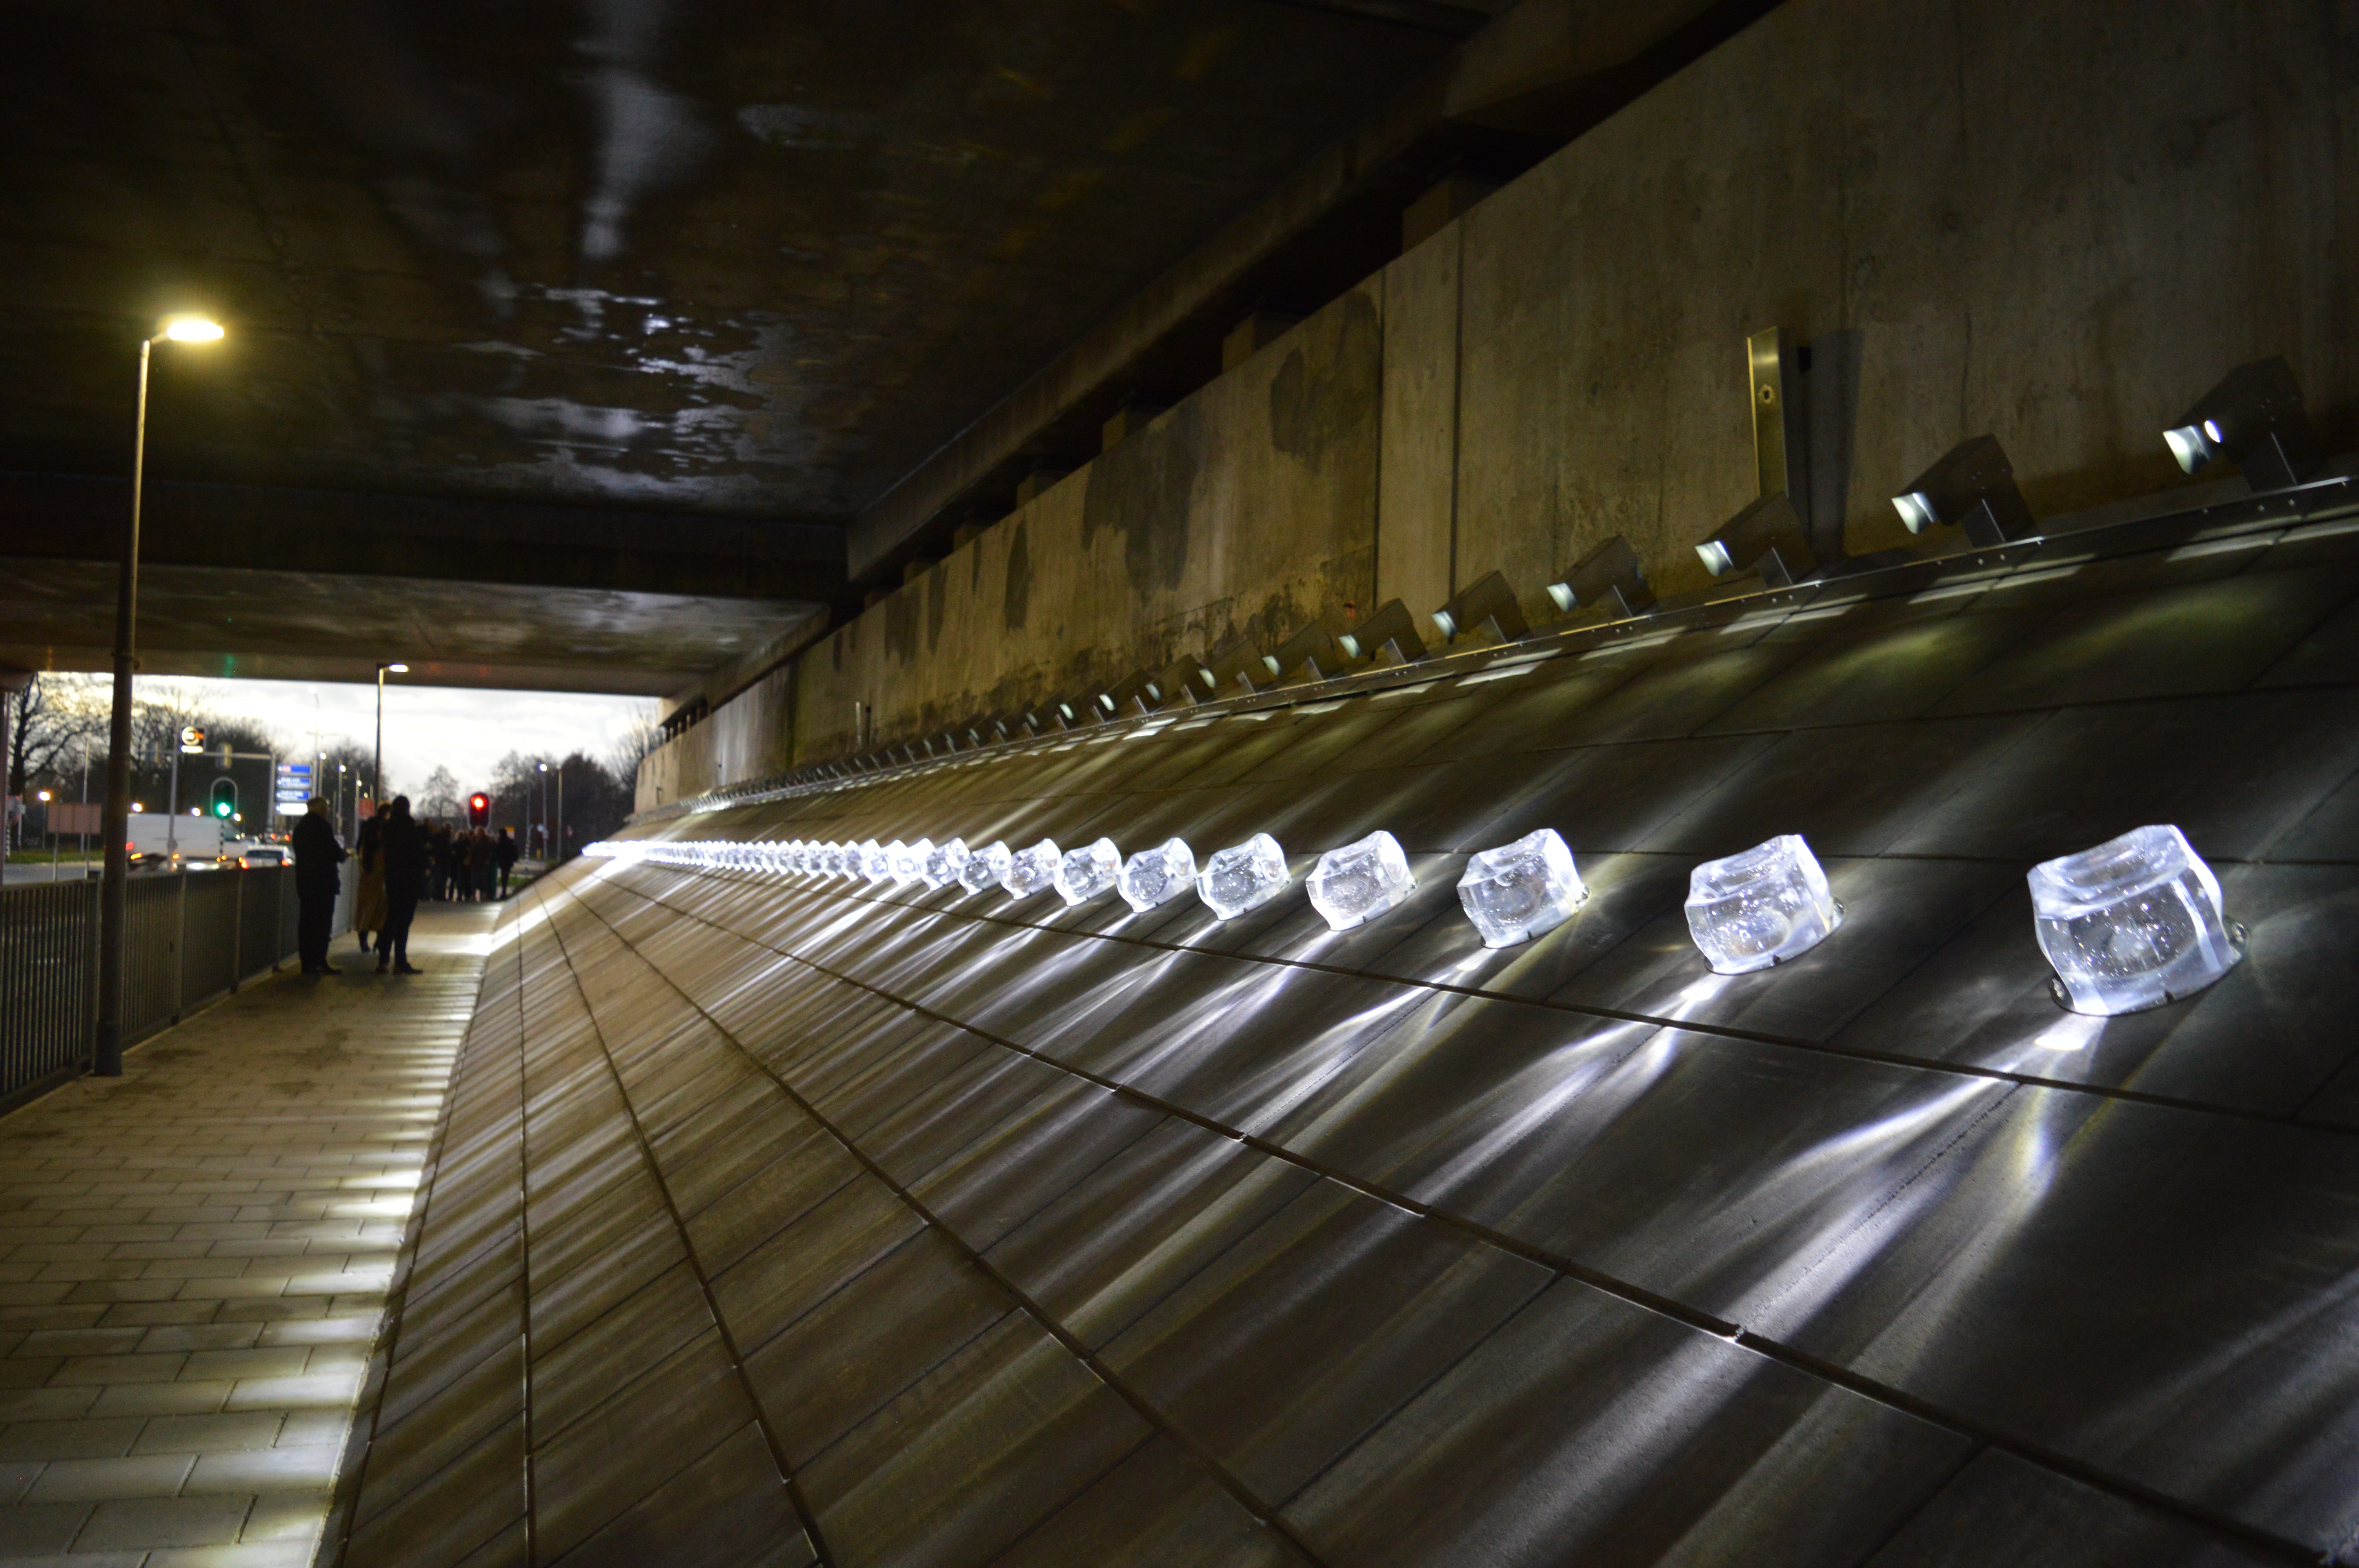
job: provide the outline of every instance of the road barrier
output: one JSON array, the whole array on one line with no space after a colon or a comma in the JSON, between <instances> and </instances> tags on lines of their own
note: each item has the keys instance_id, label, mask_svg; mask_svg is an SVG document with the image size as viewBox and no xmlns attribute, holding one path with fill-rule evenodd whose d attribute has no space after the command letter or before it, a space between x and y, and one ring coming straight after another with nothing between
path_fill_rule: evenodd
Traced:
<instances>
[{"instance_id":1,"label":"road barrier","mask_svg":"<svg viewBox=\"0 0 2359 1568\"><path fill-rule=\"evenodd\" d=\"M124 1044L133 1045L253 979L277 970L296 954L298 905L292 868L273 866L136 874L127 887ZM91 880L0 887L0 1112L11 1108L90 1070L96 1012L100 882ZM332 930L347 930L353 878L347 874Z\"/></svg>"}]
</instances>

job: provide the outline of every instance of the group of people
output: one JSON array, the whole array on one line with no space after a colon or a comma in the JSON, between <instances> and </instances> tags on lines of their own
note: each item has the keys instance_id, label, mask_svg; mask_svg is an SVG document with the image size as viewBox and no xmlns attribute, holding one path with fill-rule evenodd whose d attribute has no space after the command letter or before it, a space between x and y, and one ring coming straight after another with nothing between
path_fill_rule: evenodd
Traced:
<instances>
[{"instance_id":1,"label":"group of people","mask_svg":"<svg viewBox=\"0 0 2359 1568\"><path fill-rule=\"evenodd\" d=\"M292 834L299 905L299 949L303 973L322 975L341 972L328 961L334 903L342 882L338 867L356 853L360 865L352 923L363 953L375 952L377 973L418 974L422 971L408 962L407 940L420 899L487 901L506 897L519 849L510 830L503 828L495 836L478 827L460 833L444 824L415 819L407 795L397 797L361 825L354 851L347 852L331 826L324 799L312 797Z\"/></svg>"},{"instance_id":2,"label":"group of people","mask_svg":"<svg viewBox=\"0 0 2359 1568\"><path fill-rule=\"evenodd\" d=\"M520 850L511 830L503 827L495 836L481 827L461 831L436 820L426 825L428 867L425 897L431 901L487 902L506 898L508 880ZM365 823L361 832L364 850L368 838Z\"/></svg>"}]
</instances>

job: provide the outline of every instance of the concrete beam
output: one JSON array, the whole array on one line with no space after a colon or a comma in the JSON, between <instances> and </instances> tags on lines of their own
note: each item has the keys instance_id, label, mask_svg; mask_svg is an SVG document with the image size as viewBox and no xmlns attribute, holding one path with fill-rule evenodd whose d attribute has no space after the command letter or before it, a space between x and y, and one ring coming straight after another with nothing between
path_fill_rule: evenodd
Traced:
<instances>
[{"instance_id":1,"label":"concrete beam","mask_svg":"<svg viewBox=\"0 0 2359 1568\"><path fill-rule=\"evenodd\" d=\"M1326 293L1288 303L1314 308L1394 257L1402 210L1471 154L1523 167L1577 135L1772 8L1777 0L1524 0L1488 21L1441 69L1419 81L1353 134L1312 159L895 484L852 524L846 557L851 578L868 584L889 580L910 554L941 546L970 509L990 510L1021 474L1069 446L1082 456L1097 449L1103 421L1132 395L1188 392L1212 373L1223 338L1282 278L1321 277ZM1175 361L1201 364L1186 385L1168 385ZM1322 245L1339 253L1317 266L1301 265L1299 253Z\"/></svg>"},{"instance_id":2,"label":"concrete beam","mask_svg":"<svg viewBox=\"0 0 2359 1568\"><path fill-rule=\"evenodd\" d=\"M822 524L756 522L647 512L446 500L396 495L151 481L144 496L142 559L157 565L267 568L331 576L386 577L687 596L834 603L845 595L842 529ZM129 502L129 482L119 479L11 472L0 477L0 557L82 561L114 559Z\"/></svg>"},{"instance_id":3,"label":"concrete beam","mask_svg":"<svg viewBox=\"0 0 2359 1568\"><path fill-rule=\"evenodd\" d=\"M824 604L583 589L149 564L142 568L137 646L142 673L272 679L368 680L380 659L409 663L413 683L667 696L827 622ZM46 671L101 671L111 668L116 566L106 562L18 559L0 566L0 664Z\"/></svg>"}]
</instances>

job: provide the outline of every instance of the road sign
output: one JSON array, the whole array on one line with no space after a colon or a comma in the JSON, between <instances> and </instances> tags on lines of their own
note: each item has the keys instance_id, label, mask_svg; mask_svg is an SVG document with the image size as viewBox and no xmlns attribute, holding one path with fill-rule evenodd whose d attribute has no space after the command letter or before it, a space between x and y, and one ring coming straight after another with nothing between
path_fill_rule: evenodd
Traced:
<instances>
[{"instance_id":1,"label":"road sign","mask_svg":"<svg viewBox=\"0 0 2359 1568\"><path fill-rule=\"evenodd\" d=\"M199 753L205 749L205 731L201 726L183 726L179 732L179 743L181 752L185 753Z\"/></svg>"}]
</instances>

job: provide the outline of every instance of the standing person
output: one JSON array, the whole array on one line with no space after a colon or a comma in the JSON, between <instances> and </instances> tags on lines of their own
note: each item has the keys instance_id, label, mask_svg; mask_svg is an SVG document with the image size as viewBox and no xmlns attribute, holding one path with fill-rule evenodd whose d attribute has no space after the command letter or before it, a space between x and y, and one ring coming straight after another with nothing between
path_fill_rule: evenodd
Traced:
<instances>
[{"instance_id":1,"label":"standing person","mask_svg":"<svg viewBox=\"0 0 2359 1568\"><path fill-rule=\"evenodd\" d=\"M382 851L385 863L387 909L385 926L379 939L377 973L386 973L389 964L395 972L408 975L421 972L408 961L407 940L425 880L426 846L418 824L410 818L408 796L397 796L386 808L382 834Z\"/></svg>"},{"instance_id":2,"label":"standing person","mask_svg":"<svg viewBox=\"0 0 2359 1568\"><path fill-rule=\"evenodd\" d=\"M479 902L492 902L496 898L499 874L498 843L487 830L479 829L475 835L474 858L475 888Z\"/></svg>"},{"instance_id":3,"label":"standing person","mask_svg":"<svg viewBox=\"0 0 2359 1568\"><path fill-rule=\"evenodd\" d=\"M359 937L360 948L364 955L371 949L370 935L385 930L386 908L386 881L382 852L382 822L375 815L361 823L357 841L359 874L352 925Z\"/></svg>"},{"instance_id":4,"label":"standing person","mask_svg":"<svg viewBox=\"0 0 2359 1568\"><path fill-rule=\"evenodd\" d=\"M347 858L326 816L326 801L314 795L307 800L305 813L289 838L294 853L299 906L299 952L304 975L334 974L341 972L328 961L332 921L340 882L338 865Z\"/></svg>"},{"instance_id":5,"label":"standing person","mask_svg":"<svg viewBox=\"0 0 2359 1568\"><path fill-rule=\"evenodd\" d=\"M429 887L428 896L432 902L440 902L447 897L451 853L450 830L438 821L429 823L426 830L425 843Z\"/></svg>"},{"instance_id":6,"label":"standing person","mask_svg":"<svg viewBox=\"0 0 2359 1568\"><path fill-rule=\"evenodd\" d=\"M508 896L511 873L519 855L519 848L511 829L505 827L500 829L496 851L498 872L498 898L503 901Z\"/></svg>"}]
</instances>

